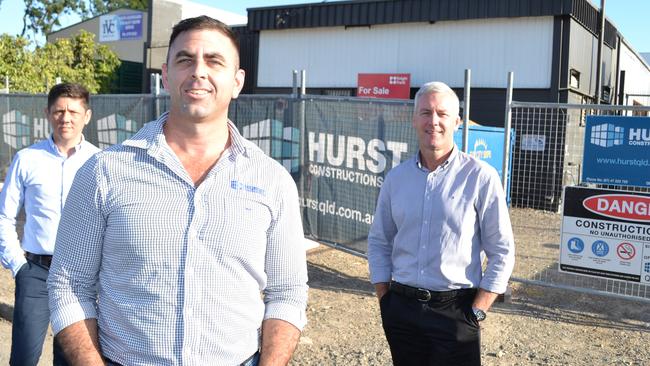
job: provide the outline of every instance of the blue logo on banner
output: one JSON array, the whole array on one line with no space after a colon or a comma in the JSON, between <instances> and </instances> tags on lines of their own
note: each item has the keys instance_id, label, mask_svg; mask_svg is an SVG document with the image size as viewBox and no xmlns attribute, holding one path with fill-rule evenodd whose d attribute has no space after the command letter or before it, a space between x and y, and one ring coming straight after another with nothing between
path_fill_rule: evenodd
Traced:
<instances>
[{"instance_id":1,"label":"blue logo on banner","mask_svg":"<svg viewBox=\"0 0 650 366\"><path fill-rule=\"evenodd\" d=\"M604 116L587 116L586 123L582 176L584 182L613 185L650 187L650 117Z\"/></svg>"},{"instance_id":2,"label":"blue logo on banner","mask_svg":"<svg viewBox=\"0 0 650 366\"><path fill-rule=\"evenodd\" d=\"M595 255L599 257L603 257L607 255L609 251L609 247L607 243L605 241L599 240L595 241L592 245L592 251Z\"/></svg>"},{"instance_id":3,"label":"blue logo on banner","mask_svg":"<svg viewBox=\"0 0 650 366\"><path fill-rule=\"evenodd\" d=\"M575 238L571 238L568 242L568 249L573 253L579 253L583 251L584 249L584 243L580 238L574 237Z\"/></svg>"},{"instance_id":4,"label":"blue logo on banner","mask_svg":"<svg viewBox=\"0 0 650 366\"><path fill-rule=\"evenodd\" d=\"M603 147L610 147L624 144L623 143L624 127L618 127L609 123L604 124L596 125L591 128L591 137L590 142L595 145Z\"/></svg>"},{"instance_id":5,"label":"blue logo on banner","mask_svg":"<svg viewBox=\"0 0 650 366\"><path fill-rule=\"evenodd\" d=\"M646 263L644 265L644 270L646 273L650 273L650 262Z\"/></svg>"}]
</instances>

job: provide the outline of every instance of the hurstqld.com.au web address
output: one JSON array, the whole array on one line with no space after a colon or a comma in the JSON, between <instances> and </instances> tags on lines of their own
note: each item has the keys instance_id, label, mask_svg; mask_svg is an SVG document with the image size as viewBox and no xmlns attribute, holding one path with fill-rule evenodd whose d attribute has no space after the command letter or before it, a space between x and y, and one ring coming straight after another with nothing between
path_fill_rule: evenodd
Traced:
<instances>
[{"instance_id":1,"label":"hurstqld.com.au web address","mask_svg":"<svg viewBox=\"0 0 650 366\"><path fill-rule=\"evenodd\" d=\"M596 160L598 164L619 165L629 166L650 167L650 159L633 159L611 158L597 158Z\"/></svg>"},{"instance_id":2,"label":"hurstqld.com.au web address","mask_svg":"<svg viewBox=\"0 0 650 366\"><path fill-rule=\"evenodd\" d=\"M327 200L323 201L302 197L300 201L301 206L317 211L324 215L332 215L371 225L373 220L373 214L367 213L354 209L338 206L336 202Z\"/></svg>"}]
</instances>

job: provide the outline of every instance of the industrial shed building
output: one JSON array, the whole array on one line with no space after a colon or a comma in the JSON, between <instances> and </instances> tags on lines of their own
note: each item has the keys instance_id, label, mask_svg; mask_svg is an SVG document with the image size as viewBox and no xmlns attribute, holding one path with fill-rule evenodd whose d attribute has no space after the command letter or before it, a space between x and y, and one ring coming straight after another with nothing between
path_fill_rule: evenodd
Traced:
<instances>
[{"instance_id":1,"label":"industrial shed building","mask_svg":"<svg viewBox=\"0 0 650 366\"><path fill-rule=\"evenodd\" d=\"M132 93L150 93L150 73L159 73L167 53L169 37L173 26L181 20L201 15L207 15L234 27L238 25L245 27L247 17L219 9L185 0L150 0L148 9L145 11L122 8L88 19L51 33L47 35L47 42L52 42L61 38L69 38L75 35L82 29L91 33L95 34L95 40L113 50L122 61L110 92L117 94Z\"/></svg>"},{"instance_id":2,"label":"industrial shed building","mask_svg":"<svg viewBox=\"0 0 650 366\"><path fill-rule=\"evenodd\" d=\"M409 73L411 77L411 97L422 83L432 80L445 81L462 95L465 69L472 69L472 83L471 118L484 125L503 126L505 91L508 71L514 71L514 100L569 103L591 103L595 101L596 85L599 11L587 0L363 0L329 2L248 9L248 27L239 31L245 41L242 51L248 62L242 62L249 78L254 78L244 91L250 93L290 93L293 69L306 69L308 94L355 95L358 73ZM647 89L650 79L648 64L626 43L613 24L607 20L605 27L601 102L615 103L626 94L650 93ZM628 101L650 106L650 98L637 98ZM625 80L620 77L624 70Z\"/></svg>"}]
</instances>

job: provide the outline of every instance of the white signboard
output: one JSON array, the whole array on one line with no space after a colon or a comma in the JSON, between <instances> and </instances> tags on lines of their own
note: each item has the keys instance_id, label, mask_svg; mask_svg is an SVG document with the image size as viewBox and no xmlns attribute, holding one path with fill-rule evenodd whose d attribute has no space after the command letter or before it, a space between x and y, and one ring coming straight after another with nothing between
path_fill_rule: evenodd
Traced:
<instances>
[{"instance_id":1,"label":"white signboard","mask_svg":"<svg viewBox=\"0 0 650 366\"><path fill-rule=\"evenodd\" d=\"M566 187L563 214L560 257L560 270L579 274L623 280L645 284L650 284L650 195L633 192L583 188L581 187Z\"/></svg>"},{"instance_id":2,"label":"white signboard","mask_svg":"<svg viewBox=\"0 0 650 366\"><path fill-rule=\"evenodd\" d=\"M545 141L546 135L538 135L524 134L521 138L521 150L528 151L545 151Z\"/></svg>"}]
</instances>

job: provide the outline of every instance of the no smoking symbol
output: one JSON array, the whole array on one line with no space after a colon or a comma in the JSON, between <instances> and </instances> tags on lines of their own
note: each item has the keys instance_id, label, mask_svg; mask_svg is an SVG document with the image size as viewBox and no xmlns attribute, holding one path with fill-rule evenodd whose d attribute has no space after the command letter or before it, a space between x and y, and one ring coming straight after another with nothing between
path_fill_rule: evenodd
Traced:
<instances>
[{"instance_id":1,"label":"no smoking symbol","mask_svg":"<svg viewBox=\"0 0 650 366\"><path fill-rule=\"evenodd\" d=\"M635 248L632 244L628 243L620 243L617 248L617 253L620 258L625 260L629 260L633 258L635 256L636 252Z\"/></svg>"}]
</instances>

